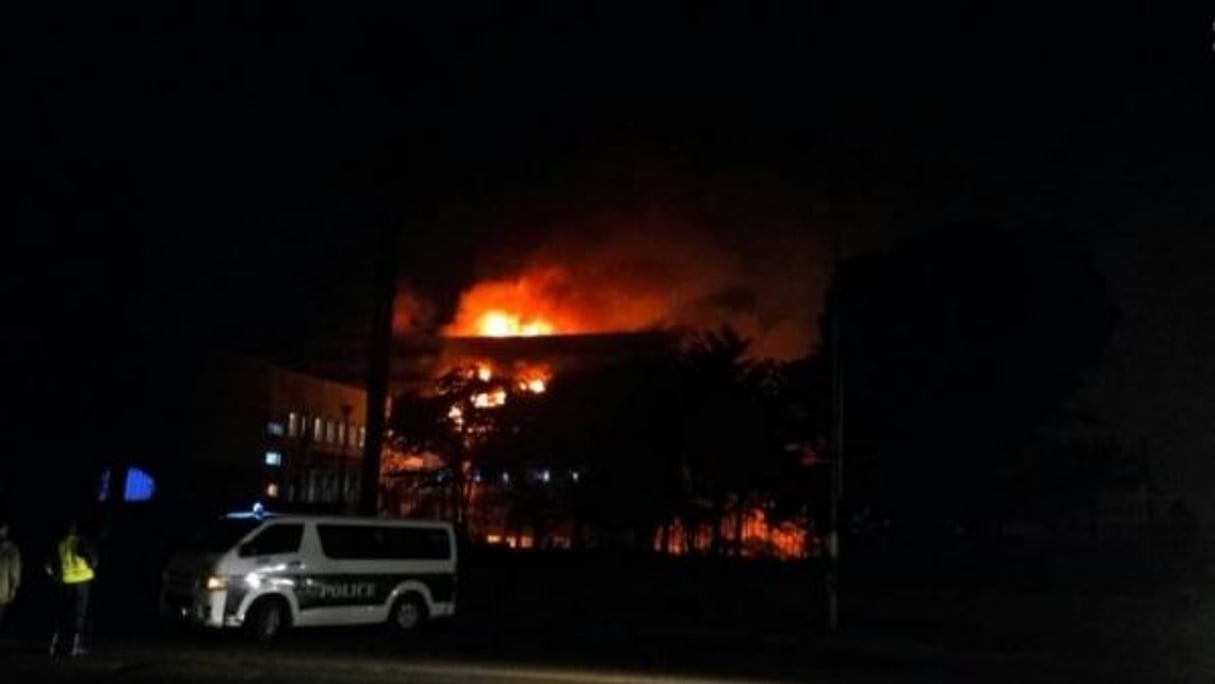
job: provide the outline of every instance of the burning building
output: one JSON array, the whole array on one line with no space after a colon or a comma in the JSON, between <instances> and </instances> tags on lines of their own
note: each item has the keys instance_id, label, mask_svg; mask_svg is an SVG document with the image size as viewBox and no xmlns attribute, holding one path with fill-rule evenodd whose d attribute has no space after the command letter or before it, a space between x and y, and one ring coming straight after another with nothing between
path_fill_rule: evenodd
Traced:
<instances>
[{"instance_id":1,"label":"burning building","mask_svg":"<svg viewBox=\"0 0 1215 684\"><path fill-rule=\"evenodd\" d=\"M658 368L676 358L686 336L678 327L646 327L616 331L602 330L592 317L545 302L523 280L518 283L471 290L480 293L480 311L466 300L454 322L440 336L398 335L393 377L395 412L430 415L428 419L405 418L393 421L401 431L444 432L449 440L421 439L417 434L390 434L382 473L386 488L385 507L397 514L445 517L462 522L476 539L518 547L570 547L595 538L595 531L582 529L569 499L576 499L589 457L556 457L516 443L517 452L504 454L499 447L489 459L482 453L494 432L517 432L518 426L503 419L516 404L548 400L550 386L602 382L618 370ZM734 520L724 522L668 520L655 535L653 546L672 553L702 551L724 539L746 555L804 556L808 547L805 524L769 522L763 506L735 504ZM637 478L667 477L642 465ZM566 393L552 401L566 401L582 393ZM634 536L631 545L649 545L651 541ZM627 508L633 503L623 499L616 505Z\"/></svg>"},{"instance_id":2,"label":"burning building","mask_svg":"<svg viewBox=\"0 0 1215 684\"><path fill-rule=\"evenodd\" d=\"M637 380L647 388L630 399L613 376L658 369L678 356L693 332L729 327L751 343L747 351L759 358L792 359L807 353L813 336L814 304L823 285L809 231L784 231L789 240L770 240L757 244L726 244L704 227L662 211L600 217L573 230L555 231L527 256L514 243L485 251L504 257L493 268L497 275L469 285L446 320L436 320L437 307L407 288L399 288L395 309L389 383L394 416L383 459L384 504L391 513L459 518L466 507L468 529L484 539L519 545L572 543L577 536L557 505L545 531L521 512L552 504L551 492L563 488L570 494L595 485L577 462L631 462L636 474L618 473L617 485L657 475L658 461L689 446L670 444L663 454L648 446L644 458L620 441L618 454L605 454L601 444L566 448L563 463L542 448L514 443L520 407L575 403L583 413L679 414L678 398L661 405L661 381ZM707 538L715 548L724 539L765 539L783 555L804 553L806 535L796 530L777 531L760 501L737 503L733 522L708 528L707 517L668 522L656 545L675 552L701 550ZM325 374L361 383L366 370L366 354L351 350L342 369L331 366ZM595 397L594 383L615 384L616 404L606 406ZM586 415L536 410L548 420L572 423L591 419ZM663 463L661 478L679 479L677 464ZM632 507L627 495L614 504L600 500L598 506ZM647 544L648 531L634 535L633 546ZM494 463L477 452L491 446ZM444 497L444 490L461 490L459 497ZM740 462L756 460L740 451Z\"/></svg>"},{"instance_id":3,"label":"burning building","mask_svg":"<svg viewBox=\"0 0 1215 684\"><path fill-rule=\"evenodd\" d=\"M581 383L626 364L653 364L671 356L680 338L671 332L657 330L609 334L434 338L421 355L417 339L410 348L413 355L405 373L396 372L398 393L393 410L410 412L408 397L448 392L439 417L452 431L468 433L491 428L477 426L473 414L490 414L484 425L497 425L491 414L508 411L507 402L529 399L543 401L554 383ZM504 519L510 518L509 497L503 490L519 487L521 477L540 484L577 483L578 470L567 467L559 473L554 465L535 461L530 470L499 460L493 468L474 467L470 461L467 472L472 511L480 536L491 541L507 540L530 547L533 533L511 534ZM384 478L390 494L386 504L393 512L457 518L458 514L439 496L439 507L429 506L420 491L441 489L452 465L434 453L393 449L392 439L384 460ZM467 390L438 390L435 385L453 374L463 374ZM559 547L570 544L568 532L552 542ZM424 366L428 382L418 382L417 377ZM486 510L489 502L497 501L497 512Z\"/></svg>"}]
</instances>

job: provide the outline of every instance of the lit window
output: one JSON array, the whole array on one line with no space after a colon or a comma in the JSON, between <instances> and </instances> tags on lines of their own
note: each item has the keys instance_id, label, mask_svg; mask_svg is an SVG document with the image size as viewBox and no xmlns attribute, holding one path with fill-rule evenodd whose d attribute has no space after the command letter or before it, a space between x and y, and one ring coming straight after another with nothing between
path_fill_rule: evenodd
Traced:
<instances>
[{"instance_id":1,"label":"lit window","mask_svg":"<svg viewBox=\"0 0 1215 684\"><path fill-rule=\"evenodd\" d=\"M271 436L282 437L285 432L285 426L281 423L272 421L267 423L267 434Z\"/></svg>"},{"instance_id":2,"label":"lit window","mask_svg":"<svg viewBox=\"0 0 1215 684\"><path fill-rule=\"evenodd\" d=\"M266 495L271 498L277 498L279 494L279 487L277 483L269 483L266 488Z\"/></svg>"},{"instance_id":3,"label":"lit window","mask_svg":"<svg viewBox=\"0 0 1215 684\"><path fill-rule=\"evenodd\" d=\"M473 405L478 408L491 408L501 406L505 404L507 396L505 390L500 387L490 392L474 394L472 400Z\"/></svg>"},{"instance_id":4,"label":"lit window","mask_svg":"<svg viewBox=\"0 0 1215 684\"><path fill-rule=\"evenodd\" d=\"M337 437L335 441L339 444L345 444L347 440L347 426L344 422L338 424L337 429Z\"/></svg>"},{"instance_id":5,"label":"lit window","mask_svg":"<svg viewBox=\"0 0 1215 684\"><path fill-rule=\"evenodd\" d=\"M358 445L361 449L365 445L366 433L366 427L360 427L358 437Z\"/></svg>"},{"instance_id":6,"label":"lit window","mask_svg":"<svg viewBox=\"0 0 1215 684\"><path fill-rule=\"evenodd\" d=\"M288 419L287 432L289 437L298 437L301 431L301 425L302 421L300 415L294 412L290 412L288 415Z\"/></svg>"},{"instance_id":7,"label":"lit window","mask_svg":"<svg viewBox=\"0 0 1215 684\"><path fill-rule=\"evenodd\" d=\"M323 440L323 421L319 416L313 419L312 439L318 442Z\"/></svg>"},{"instance_id":8,"label":"lit window","mask_svg":"<svg viewBox=\"0 0 1215 684\"><path fill-rule=\"evenodd\" d=\"M282 462L282 456L281 452L275 451L267 451L265 454L265 465L274 467L281 466Z\"/></svg>"},{"instance_id":9,"label":"lit window","mask_svg":"<svg viewBox=\"0 0 1215 684\"><path fill-rule=\"evenodd\" d=\"M324 441L328 443L332 443L336 441L336 424L332 421L326 421L325 426L325 437Z\"/></svg>"}]
</instances>

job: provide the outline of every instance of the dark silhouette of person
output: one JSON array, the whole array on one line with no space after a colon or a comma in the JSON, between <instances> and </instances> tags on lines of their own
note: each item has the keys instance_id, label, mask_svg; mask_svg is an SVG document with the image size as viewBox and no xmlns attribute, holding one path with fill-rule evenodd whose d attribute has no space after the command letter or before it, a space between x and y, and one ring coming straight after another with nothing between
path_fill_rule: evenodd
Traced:
<instances>
[{"instance_id":1,"label":"dark silhouette of person","mask_svg":"<svg viewBox=\"0 0 1215 684\"><path fill-rule=\"evenodd\" d=\"M1200 559L1198 552L1199 542L1199 520L1182 499L1176 499L1169 508L1167 514L1167 520L1169 541L1174 562L1182 564L1177 568L1189 567L1192 562Z\"/></svg>"},{"instance_id":2,"label":"dark silhouette of person","mask_svg":"<svg viewBox=\"0 0 1215 684\"><path fill-rule=\"evenodd\" d=\"M0 630L3 629L5 612L15 598L21 583L21 557L18 547L8 536L9 529L7 523L0 521Z\"/></svg>"}]
</instances>

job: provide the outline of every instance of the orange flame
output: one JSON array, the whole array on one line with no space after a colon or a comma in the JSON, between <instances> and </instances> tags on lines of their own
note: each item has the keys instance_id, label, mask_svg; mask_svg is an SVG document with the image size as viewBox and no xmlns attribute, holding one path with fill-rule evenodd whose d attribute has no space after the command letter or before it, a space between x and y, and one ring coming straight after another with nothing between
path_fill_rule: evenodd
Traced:
<instances>
[{"instance_id":1,"label":"orange flame","mask_svg":"<svg viewBox=\"0 0 1215 684\"><path fill-rule=\"evenodd\" d=\"M552 375L551 369L545 365L531 365L523 364L516 368L515 379L520 390L536 394L541 394L547 391Z\"/></svg>"},{"instance_id":2,"label":"orange flame","mask_svg":"<svg viewBox=\"0 0 1215 684\"><path fill-rule=\"evenodd\" d=\"M487 363L478 363L476 367L476 377L483 382L488 382L493 379L494 372L492 366Z\"/></svg>"},{"instance_id":3,"label":"orange flame","mask_svg":"<svg viewBox=\"0 0 1215 684\"><path fill-rule=\"evenodd\" d=\"M554 334L553 325L546 321L539 319L525 319L521 316L498 310L491 310L484 313L477 319L476 328L480 335L490 337L504 337L523 336L527 337Z\"/></svg>"},{"instance_id":4,"label":"orange flame","mask_svg":"<svg viewBox=\"0 0 1215 684\"><path fill-rule=\"evenodd\" d=\"M473 405L477 408L493 408L501 406L505 404L507 398L506 391L500 387L488 392L475 394L472 398Z\"/></svg>"},{"instance_id":5,"label":"orange flame","mask_svg":"<svg viewBox=\"0 0 1215 684\"><path fill-rule=\"evenodd\" d=\"M523 337L637 330L648 327L661 320L662 306L657 297L640 293L621 293L615 289L594 286L576 279L570 269L560 266L541 266L529 269L513 279L482 281L463 293L454 321L444 329L444 334L454 336Z\"/></svg>"},{"instance_id":6,"label":"orange flame","mask_svg":"<svg viewBox=\"0 0 1215 684\"><path fill-rule=\"evenodd\" d=\"M741 254L701 238L698 233L669 229L644 218L632 228L619 229L615 224L603 227L606 239L554 246L532 256L514 271L475 283L462 293L453 320L441 331L446 336L511 337L620 333L677 328L712 330L728 325L753 342L753 355L790 359L804 354L813 338L813 305L823 283L817 268L818 251L779 241L754 253Z\"/></svg>"}]
</instances>

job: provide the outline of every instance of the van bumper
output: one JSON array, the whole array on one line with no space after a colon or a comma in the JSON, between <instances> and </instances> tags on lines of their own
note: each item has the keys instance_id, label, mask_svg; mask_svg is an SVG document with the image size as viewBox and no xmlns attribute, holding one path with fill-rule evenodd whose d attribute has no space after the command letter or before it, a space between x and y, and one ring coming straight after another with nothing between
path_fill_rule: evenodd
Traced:
<instances>
[{"instance_id":1,"label":"van bumper","mask_svg":"<svg viewBox=\"0 0 1215 684\"><path fill-rule=\"evenodd\" d=\"M226 600L225 592L195 592L191 594L162 593L160 600L160 613L163 618L205 627L218 628L225 626L224 608Z\"/></svg>"}]
</instances>

